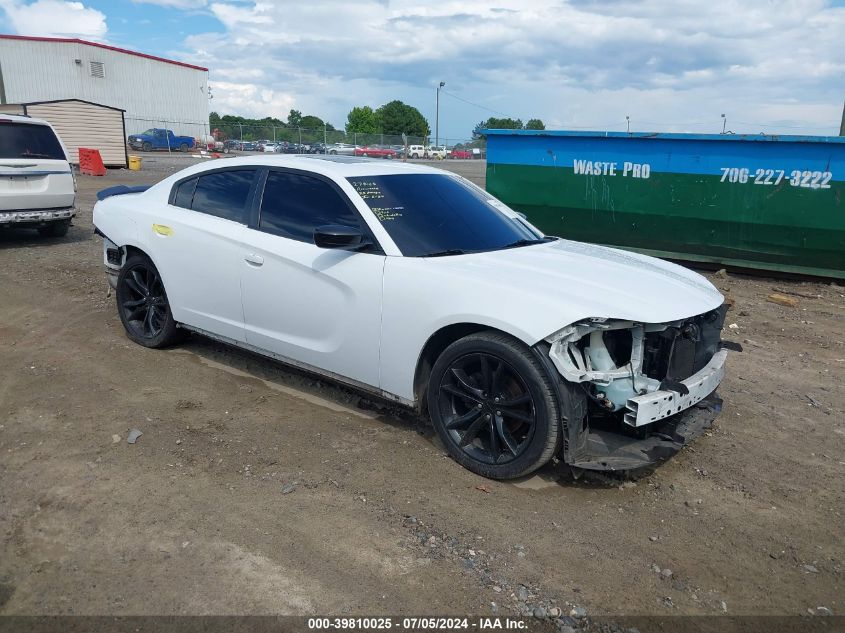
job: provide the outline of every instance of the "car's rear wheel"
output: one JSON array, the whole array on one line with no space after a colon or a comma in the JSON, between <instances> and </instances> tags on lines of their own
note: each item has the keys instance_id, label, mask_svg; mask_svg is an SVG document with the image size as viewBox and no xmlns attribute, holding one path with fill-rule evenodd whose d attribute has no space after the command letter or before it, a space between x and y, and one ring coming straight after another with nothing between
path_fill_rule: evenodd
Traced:
<instances>
[{"instance_id":1,"label":"car's rear wheel","mask_svg":"<svg viewBox=\"0 0 845 633\"><path fill-rule=\"evenodd\" d=\"M70 224L70 220L57 220L37 229L39 233L42 237L62 237L66 235L69 229Z\"/></svg>"},{"instance_id":2,"label":"car's rear wheel","mask_svg":"<svg viewBox=\"0 0 845 633\"><path fill-rule=\"evenodd\" d=\"M561 433L560 410L551 380L540 363L523 343L502 333L489 331L466 336L447 347L435 363L429 380L427 402L432 421L439 436L452 457L459 463L477 474L495 479L509 479L526 475L548 462L557 448Z\"/></svg>"},{"instance_id":3,"label":"car's rear wheel","mask_svg":"<svg viewBox=\"0 0 845 633\"><path fill-rule=\"evenodd\" d=\"M148 152L152 150L152 144L148 142L144 142L142 145L142 150L146 152Z\"/></svg>"},{"instance_id":4,"label":"car's rear wheel","mask_svg":"<svg viewBox=\"0 0 845 633\"><path fill-rule=\"evenodd\" d=\"M136 255L129 258L121 269L117 282L116 298L119 315L129 338L140 345L152 348L162 348L177 342L181 334L173 318L161 276L150 259L142 255Z\"/></svg>"}]
</instances>

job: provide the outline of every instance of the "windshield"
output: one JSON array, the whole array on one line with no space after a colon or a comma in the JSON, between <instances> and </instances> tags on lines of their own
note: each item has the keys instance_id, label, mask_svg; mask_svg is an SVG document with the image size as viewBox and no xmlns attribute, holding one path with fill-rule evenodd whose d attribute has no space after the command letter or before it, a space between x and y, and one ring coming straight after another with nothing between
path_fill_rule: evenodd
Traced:
<instances>
[{"instance_id":1,"label":"windshield","mask_svg":"<svg viewBox=\"0 0 845 633\"><path fill-rule=\"evenodd\" d=\"M11 122L1 122L0 127L0 159L27 158L66 160L64 152L55 134L51 128L45 125Z\"/></svg>"},{"instance_id":2,"label":"windshield","mask_svg":"<svg viewBox=\"0 0 845 633\"><path fill-rule=\"evenodd\" d=\"M352 177L348 180L370 208L404 255L414 257L488 251L545 241L541 235L517 219L510 218L500 209L503 205L498 200L452 176L442 174L400 174L380 176Z\"/></svg>"},{"instance_id":3,"label":"windshield","mask_svg":"<svg viewBox=\"0 0 845 633\"><path fill-rule=\"evenodd\" d=\"M156 129L149 129L141 133L141 135L154 136L158 133Z\"/></svg>"}]
</instances>

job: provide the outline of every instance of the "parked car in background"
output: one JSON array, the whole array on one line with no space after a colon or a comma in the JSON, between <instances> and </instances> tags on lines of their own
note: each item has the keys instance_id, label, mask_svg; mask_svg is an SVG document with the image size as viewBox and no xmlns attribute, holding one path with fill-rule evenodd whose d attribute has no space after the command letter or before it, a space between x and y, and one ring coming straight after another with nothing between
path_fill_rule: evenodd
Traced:
<instances>
[{"instance_id":1,"label":"parked car in background","mask_svg":"<svg viewBox=\"0 0 845 633\"><path fill-rule=\"evenodd\" d=\"M330 145L327 149L327 153L333 155L346 155L350 156L354 155L356 147L357 146L345 143L337 143Z\"/></svg>"},{"instance_id":2,"label":"parked car in background","mask_svg":"<svg viewBox=\"0 0 845 633\"><path fill-rule=\"evenodd\" d=\"M442 160L446 158L447 152L445 146L429 146L426 151L426 157L430 159L438 160Z\"/></svg>"},{"instance_id":3,"label":"parked car in background","mask_svg":"<svg viewBox=\"0 0 845 633\"><path fill-rule=\"evenodd\" d=\"M729 344L720 340L727 307L721 294L704 276L678 265L636 253L546 236L510 208L461 176L422 165L357 159L270 156L237 158L192 166L141 192L122 186L100 192L92 216L102 242L108 280L116 289L116 309L129 340L151 349L175 344L187 330L270 357L428 414L445 448L455 461L486 478L509 479L529 474L556 456L577 468L616 471L642 468L669 457L707 430L722 407L715 392L724 375ZM269 424L266 431L273 444L276 432Z\"/></svg>"},{"instance_id":4,"label":"parked car in background","mask_svg":"<svg viewBox=\"0 0 845 633\"><path fill-rule=\"evenodd\" d=\"M471 150L467 149L453 148L447 154L448 159L472 159L472 154Z\"/></svg>"},{"instance_id":5,"label":"parked car in background","mask_svg":"<svg viewBox=\"0 0 845 633\"><path fill-rule=\"evenodd\" d=\"M128 140L129 146L134 150L148 151L161 150L165 150L186 152L194 148L195 140L193 137L185 136L177 136L170 129L155 128L151 128L142 133L138 134L129 135Z\"/></svg>"},{"instance_id":6,"label":"parked car in background","mask_svg":"<svg viewBox=\"0 0 845 633\"><path fill-rule=\"evenodd\" d=\"M354 155L358 156L374 158L393 159L396 157L396 151L393 149L380 146L365 146L363 147L359 147L354 150Z\"/></svg>"},{"instance_id":7,"label":"parked car in background","mask_svg":"<svg viewBox=\"0 0 845 633\"><path fill-rule=\"evenodd\" d=\"M21 116L0 114L0 228L20 227L37 229L42 236L59 237L65 235L75 214L76 181L69 163L66 149L51 125L44 120Z\"/></svg>"},{"instance_id":8,"label":"parked car in background","mask_svg":"<svg viewBox=\"0 0 845 633\"><path fill-rule=\"evenodd\" d=\"M320 142L318 142L311 145L309 153L316 154L327 154L327 144Z\"/></svg>"},{"instance_id":9,"label":"parked car in background","mask_svg":"<svg viewBox=\"0 0 845 633\"><path fill-rule=\"evenodd\" d=\"M274 142L266 142L262 144L262 152L267 153L276 153L278 150L278 144Z\"/></svg>"},{"instance_id":10,"label":"parked car in background","mask_svg":"<svg viewBox=\"0 0 845 633\"><path fill-rule=\"evenodd\" d=\"M205 135L201 141L200 147L204 145L206 150L210 152L229 153L230 149L230 144L226 141L216 139L213 135Z\"/></svg>"},{"instance_id":11,"label":"parked car in background","mask_svg":"<svg viewBox=\"0 0 845 633\"><path fill-rule=\"evenodd\" d=\"M420 159L426 157L426 148L422 145L408 145L408 157L414 159Z\"/></svg>"},{"instance_id":12,"label":"parked car in background","mask_svg":"<svg viewBox=\"0 0 845 633\"><path fill-rule=\"evenodd\" d=\"M241 151L256 151L256 145L254 142L248 141L243 141L240 146Z\"/></svg>"}]
</instances>

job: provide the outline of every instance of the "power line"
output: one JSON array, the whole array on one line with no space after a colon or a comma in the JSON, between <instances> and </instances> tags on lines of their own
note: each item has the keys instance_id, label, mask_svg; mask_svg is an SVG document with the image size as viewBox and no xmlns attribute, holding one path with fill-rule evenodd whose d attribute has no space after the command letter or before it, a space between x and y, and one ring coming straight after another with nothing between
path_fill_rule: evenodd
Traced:
<instances>
[{"instance_id":1,"label":"power line","mask_svg":"<svg viewBox=\"0 0 845 633\"><path fill-rule=\"evenodd\" d=\"M454 98L458 100L473 106L505 117L510 117L510 115L487 107L473 102L465 99L454 94L441 89L441 92Z\"/></svg>"}]
</instances>

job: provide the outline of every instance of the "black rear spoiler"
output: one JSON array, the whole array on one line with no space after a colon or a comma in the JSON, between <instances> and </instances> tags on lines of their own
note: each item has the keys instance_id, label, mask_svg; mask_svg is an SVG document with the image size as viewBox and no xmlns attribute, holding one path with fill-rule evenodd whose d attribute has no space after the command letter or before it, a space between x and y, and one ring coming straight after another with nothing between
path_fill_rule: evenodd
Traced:
<instances>
[{"instance_id":1,"label":"black rear spoiler","mask_svg":"<svg viewBox=\"0 0 845 633\"><path fill-rule=\"evenodd\" d=\"M153 185L143 185L133 186L119 185L101 190L97 194L97 199L101 201L112 196L143 192L149 189Z\"/></svg>"}]
</instances>

